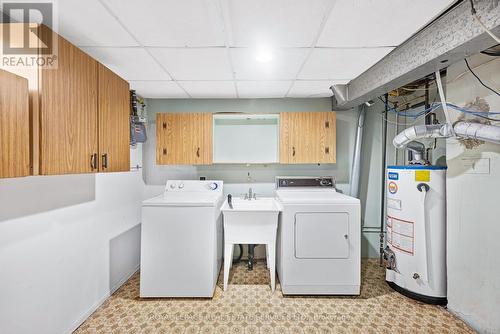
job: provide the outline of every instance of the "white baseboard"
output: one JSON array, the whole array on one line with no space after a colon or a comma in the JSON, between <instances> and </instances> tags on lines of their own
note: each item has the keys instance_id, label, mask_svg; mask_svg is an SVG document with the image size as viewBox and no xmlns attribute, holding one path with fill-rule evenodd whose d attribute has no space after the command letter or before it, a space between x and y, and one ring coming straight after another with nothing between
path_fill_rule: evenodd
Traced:
<instances>
[{"instance_id":1,"label":"white baseboard","mask_svg":"<svg viewBox=\"0 0 500 334\"><path fill-rule=\"evenodd\" d=\"M128 280L139 270L140 266L138 265L130 272L123 276L123 278L111 288L110 291L100 298L85 312L81 315L77 321L75 321L65 333L71 334L92 315L110 296L114 293Z\"/></svg>"}]
</instances>

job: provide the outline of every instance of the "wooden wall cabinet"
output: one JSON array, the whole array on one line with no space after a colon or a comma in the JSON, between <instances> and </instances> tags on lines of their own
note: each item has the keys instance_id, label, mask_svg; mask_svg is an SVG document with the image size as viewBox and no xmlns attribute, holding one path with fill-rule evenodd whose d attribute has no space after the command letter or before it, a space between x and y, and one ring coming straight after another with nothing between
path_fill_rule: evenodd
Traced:
<instances>
[{"instance_id":1,"label":"wooden wall cabinet","mask_svg":"<svg viewBox=\"0 0 500 334\"><path fill-rule=\"evenodd\" d=\"M38 34L52 34L57 40L57 68L11 67L5 69L27 79L29 88L29 119L25 121L29 134L31 175L51 175L77 173L128 171L130 167L130 124L129 120L130 106L129 87L128 83L66 40L54 33L45 26L38 26ZM19 28L24 24L12 24L18 27L10 31L23 32ZM0 24L0 39L5 28L5 24ZM23 34L19 33L13 37L22 41ZM2 93L7 92L3 87L8 87L2 82L1 87ZM38 41L30 41L31 45Z\"/></svg>"},{"instance_id":2,"label":"wooden wall cabinet","mask_svg":"<svg viewBox=\"0 0 500 334\"><path fill-rule=\"evenodd\" d=\"M58 37L58 69L41 69L40 86L40 174L48 175L72 173L86 173L98 171L98 116L97 93L97 62L92 58L63 38Z\"/></svg>"},{"instance_id":3,"label":"wooden wall cabinet","mask_svg":"<svg viewBox=\"0 0 500 334\"><path fill-rule=\"evenodd\" d=\"M212 163L212 113L157 113L156 122L156 137L157 141L156 146L156 162L161 165L170 164L177 164L181 165L186 164L197 165L208 164Z\"/></svg>"},{"instance_id":4,"label":"wooden wall cabinet","mask_svg":"<svg viewBox=\"0 0 500 334\"><path fill-rule=\"evenodd\" d=\"M0 178L17 177L26 176L30 174L30 154L29 103L28 80L19 76L0 69L0 154L1 158L0 163Z\"/></svg>"},{"instance_id":5,"label":"wooden wall cabinet","mask_svg":"<svg viewBox=\"0 0 500 334\"><path fill-rule=\"evenodd\" d=\"M130 107L129 84L113 72L101 64L98 64L98 121L99 134L98 138L99 146L99 172L111 172L126 171L130 170L130 120L129 122Z\"/></svg>"},{"instance_id":6,"label":"wooden wall cabinet","mask_svg":"<svg viewBox=\"0 0 500 334\"><path fill-rule=\"evenodd\" d=\"M334 112L284 112L280 114L280 163L287 164L328 163L336 163L336 116Z\"/></svg>"}]
</instances>

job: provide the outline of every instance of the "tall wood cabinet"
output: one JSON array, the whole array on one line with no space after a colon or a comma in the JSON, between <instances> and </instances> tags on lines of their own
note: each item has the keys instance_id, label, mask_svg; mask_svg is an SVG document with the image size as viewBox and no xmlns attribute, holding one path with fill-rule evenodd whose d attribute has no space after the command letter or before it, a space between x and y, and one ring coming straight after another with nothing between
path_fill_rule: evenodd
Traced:
<instances>
[{"instance_id":1,"label":"tall wood cabinet","mask_svg":"<svg viewBox=\"0 0 500 334\"><path fill-rule=\"evenodd\" d=\"M98 138L99 146L99 171L104 172L109 172L126 171L130 169L130 125L129 121L130 107L129 84L110 70L101 64L98 64L98 121L99 134Z\"/></svg>"},{"instance_id":2,"label":"tall wood cabinet","mask_svg":"<svg viewBox=\"0 0 500 334\"><path fill-rule=\"evenodd\" d=\"M280 163L289 164L322 163L336 163L336 118L334 112L285 112L280 114Z\"/></svg>"},{"instance_id":3,"label":"tall wood cabinet","mask_svg":"<svg viewBox=\"0 0 500 334\"><path fill-rule=\"evenodd\" d=\"M156 119L156 136L157 140L156 147L157 148L156 157L157 164L190 164L195 165L208 164L212 163L212 113L158 113Z\"/></svg>"},{"instance_id":4,"label":"tall wood cabinet","mask_svg":"<svg viewBox=\"0 0 500 334\"><path fill-rule=\"evenodd\" d=\"M28 80L19 76L0 69L0 157L0 178L28 176L30 173L30 161L29 122L29 107Z\"/></svg>"}]
</instances>

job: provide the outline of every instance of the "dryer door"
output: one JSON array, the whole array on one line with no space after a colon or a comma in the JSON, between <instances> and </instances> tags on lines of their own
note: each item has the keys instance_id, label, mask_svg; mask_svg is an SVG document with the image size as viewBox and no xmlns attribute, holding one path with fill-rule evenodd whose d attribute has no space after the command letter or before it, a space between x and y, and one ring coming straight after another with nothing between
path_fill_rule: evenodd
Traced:
<instances>
[{"instance_id":1,"label":"dryer door","mask_svg":"<svg viewBox=\"0 0 500 334\"><path fill-rule=\"evenodd\" d=\"M349 214L346 212L297 212L295 215L295 225L294 229L295 239L295 257L299 259L330 259L349 258Z\"/></svg>"}]
</instances>

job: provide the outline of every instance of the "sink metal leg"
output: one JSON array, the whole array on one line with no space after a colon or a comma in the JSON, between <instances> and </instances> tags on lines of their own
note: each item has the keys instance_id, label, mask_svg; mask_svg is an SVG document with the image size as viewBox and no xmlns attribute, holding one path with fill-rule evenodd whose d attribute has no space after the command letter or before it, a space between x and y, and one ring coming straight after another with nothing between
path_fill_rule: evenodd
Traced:
<instances>
[{"instance_id":1,"label":"sink metal leg","mask_svg":"<svg viewBox=\"0 0 500 334\"><path fill-rule=\"evenodd\" d=\"M224 291L226 291L228 287L229 273L231 268L233 255L233 251L234 245L230 243L225 243L224 250L224 275L223 279L224 283Z\"/></svg>"},{"instance_id":2,"label":"sink metal leg","mask_svg":"<svg viewBox=\"0 0 500 334\"><path fill-rule=\"evenodd\" d=\"M275 269L275 259L276 255L275 242L270 242L272 243L267 244L268 255L269 263L269 269L270 277L271 291L274 292L275 290L275 280L276 276Z\"/></svg>"},{"instance_id":3,"label":"sink metal leg","mask_svg":"<svg viewBox=\"0 0 500 334\"><path fill-rule=\"evenodd\" d=\"M253 269L254 253L254 249L256 245L252 244L248 244L248 263L247 265L248 271L252 271Z\"/></svg>"}]
</instances>

